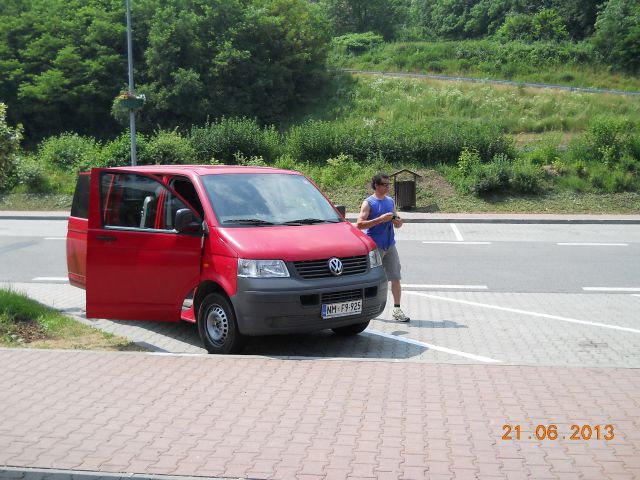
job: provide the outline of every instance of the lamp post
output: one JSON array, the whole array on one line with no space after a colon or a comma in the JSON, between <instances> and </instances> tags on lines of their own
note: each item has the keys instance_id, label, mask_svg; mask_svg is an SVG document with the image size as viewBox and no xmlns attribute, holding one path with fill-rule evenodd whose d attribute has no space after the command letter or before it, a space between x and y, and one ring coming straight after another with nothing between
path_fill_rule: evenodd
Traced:
<instances>
[{"instance_id":1,"label":"lamp post","mask_svg":"<svg viewBox=\"0 0 640 480\"><path fill-rule=\"evenodd\" d=\"M128 71L129 91L132 96L134 93L133 68L132 42L130 0L126 0L127 37L128 65ZM135 117L135 112L133 108L129 108L130 124L131 154L131 165L133 166L137 165L136 150L136 140Z\"/></svg>"}]
</instances>

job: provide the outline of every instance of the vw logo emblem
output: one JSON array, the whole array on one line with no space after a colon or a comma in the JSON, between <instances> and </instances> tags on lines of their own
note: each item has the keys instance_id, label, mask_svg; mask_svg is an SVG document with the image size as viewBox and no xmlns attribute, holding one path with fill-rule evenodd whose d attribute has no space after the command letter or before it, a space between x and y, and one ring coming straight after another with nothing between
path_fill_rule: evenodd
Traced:
<instances>
[{"instance_id":1,"label":"vw logo emblem","mask_svg":"<svg viewBox=\"0 0 640 480\"><path fill-rule=\"evenodd\" d=\"M334 276L338 276L342 274L343 270L343 264L339 258L333 257L328 260L328 267L330 271Z\"/></svg>"}]
</instances>

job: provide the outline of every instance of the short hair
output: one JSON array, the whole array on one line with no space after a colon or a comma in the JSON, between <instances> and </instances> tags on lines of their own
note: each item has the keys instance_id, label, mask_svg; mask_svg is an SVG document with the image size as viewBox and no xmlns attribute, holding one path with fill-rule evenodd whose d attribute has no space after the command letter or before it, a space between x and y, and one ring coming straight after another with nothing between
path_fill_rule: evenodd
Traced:
<instances>
[{"instance_id":1,"label":"short hair","mask_svg":"<svg viewBox=\"0 0 640 480\"><path fill-rule=\"evenodd\" d=\"M371 182L371 188L375 190L376 185L382 184L384 179L388 180L390 177L386 174L382 172L379 172L379 173L373 176Z\"/></svg>"}]
</instances>

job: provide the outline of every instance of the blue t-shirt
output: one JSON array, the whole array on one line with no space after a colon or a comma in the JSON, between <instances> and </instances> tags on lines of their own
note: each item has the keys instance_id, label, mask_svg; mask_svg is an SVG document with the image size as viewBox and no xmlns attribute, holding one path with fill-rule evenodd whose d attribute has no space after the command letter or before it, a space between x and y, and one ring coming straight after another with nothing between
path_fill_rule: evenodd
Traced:
<instances>
[{"instance_id":1,"label":"blue t-shirt","mask_svg":"<svg viewBox=\"0 0 640 480\"><path fill-rule=\"evenodd\" d=\"M375 241L379 249L386 250L395 244L394 228L392 222L383 222L367 229L366 233ZM377 199L374 195L370 195L366 200L370 207L370 213L367 219L368 220L374 219L386 213L394 213L394 203L393 199L387 196L382 200Z\"/></svg>"}]
</instances>

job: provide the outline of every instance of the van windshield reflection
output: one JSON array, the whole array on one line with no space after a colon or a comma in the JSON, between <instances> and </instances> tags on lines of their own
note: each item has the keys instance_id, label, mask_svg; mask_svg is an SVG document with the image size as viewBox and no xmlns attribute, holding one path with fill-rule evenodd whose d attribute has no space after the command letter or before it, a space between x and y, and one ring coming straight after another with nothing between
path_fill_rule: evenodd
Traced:
<instances>
[{"instance_id":1,"label":"van windshield reflection","mask_svg":"<svg viewBox=\"0 0 640 480\"><path fill-rule=\"evenodd\" d=\"M288 225L292 226L342 222L341 218L330 203L311 182L302 175L274 173L240 173L236 174L215 174L203 176L202 180L220 225L227 227Z\"/></svg>"}]
</instances>

